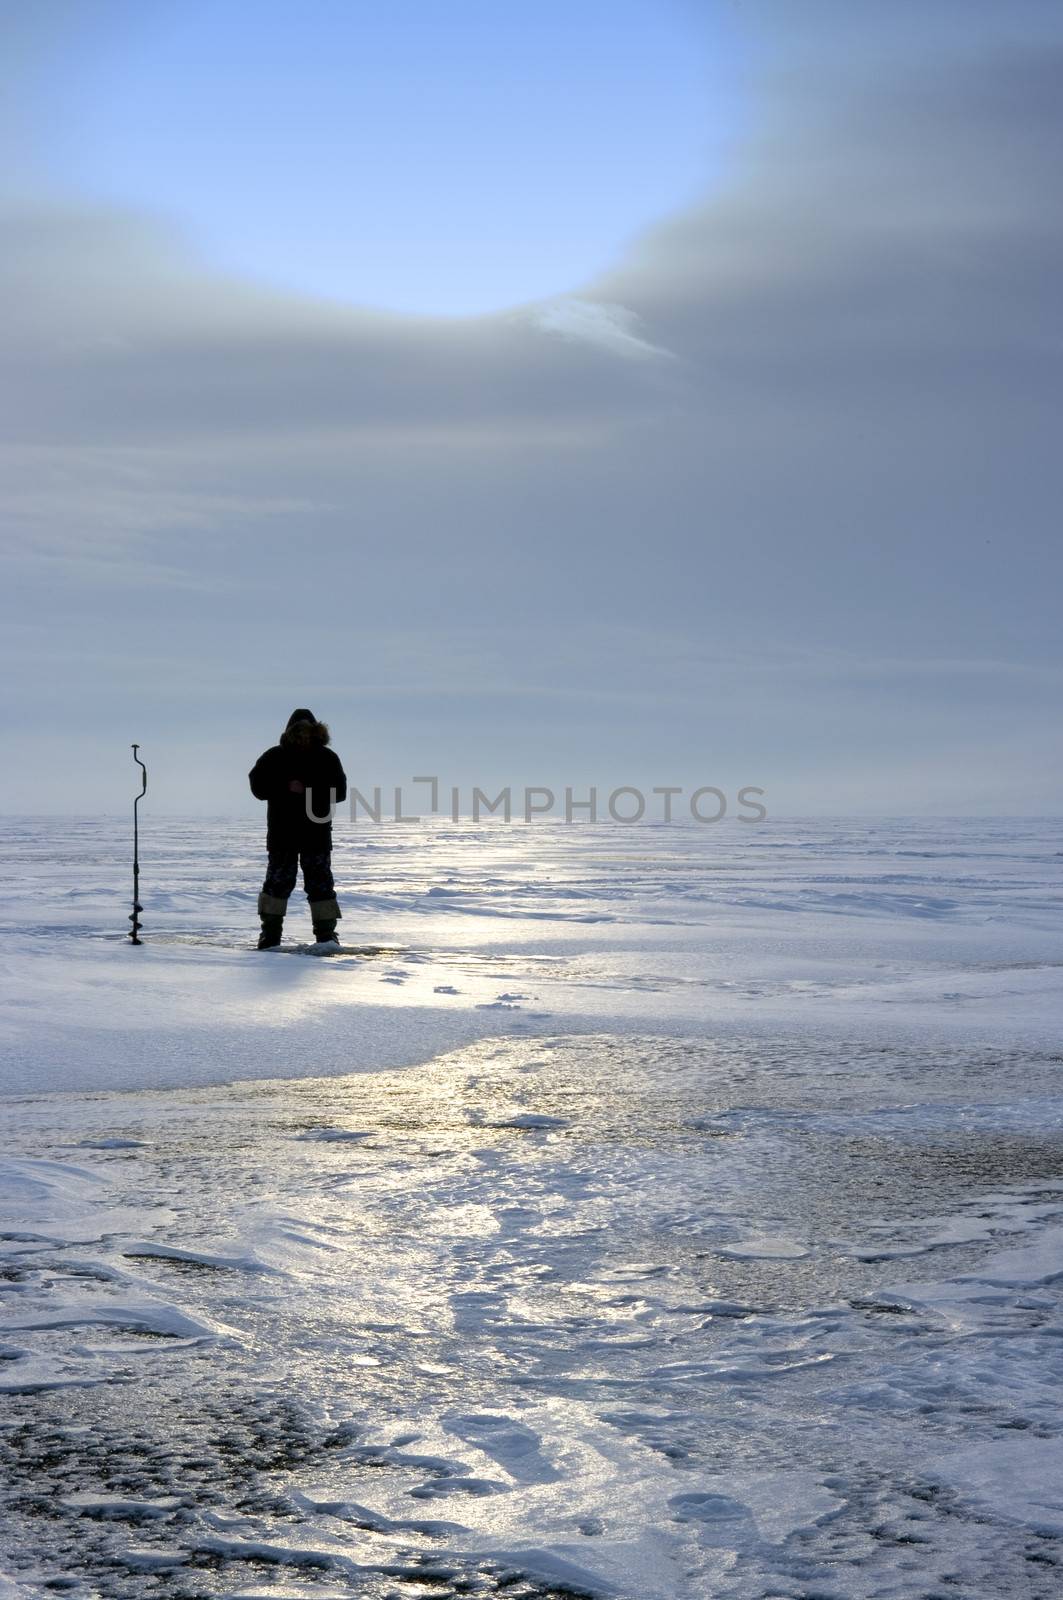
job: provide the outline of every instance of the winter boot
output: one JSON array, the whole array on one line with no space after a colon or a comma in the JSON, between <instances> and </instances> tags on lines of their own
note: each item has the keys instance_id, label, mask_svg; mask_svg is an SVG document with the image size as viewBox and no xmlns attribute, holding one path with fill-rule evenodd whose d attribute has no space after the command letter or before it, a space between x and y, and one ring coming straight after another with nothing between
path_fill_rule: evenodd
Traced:
<instances>
[{"instance_id":1,"label":"winter boot","mask_svg":"<svg viewBox=\"0 0 1063 1600\"><path fill-rule=\"evenodd\" d=\"M314 921L313 929L317 944L336 943L336 919L324 921Z\"/></svg>"},{"instance_id":2,"label":"winter boot","mask_svg":"<svg viewBox=\"0 0 1063 1600\"><path fill-rule=\"evenodd\" d=\"M279 915L261 914L261 931L258 943L258 950L273 949L281 944L283 925L283 917Z\"/></svg>"}]
</instances>

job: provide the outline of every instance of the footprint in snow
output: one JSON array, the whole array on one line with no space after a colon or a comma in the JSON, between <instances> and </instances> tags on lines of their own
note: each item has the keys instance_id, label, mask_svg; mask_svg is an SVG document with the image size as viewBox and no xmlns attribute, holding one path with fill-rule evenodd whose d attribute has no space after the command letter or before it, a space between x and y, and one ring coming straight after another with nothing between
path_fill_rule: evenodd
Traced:
<instances>
[{"instance_id":1,"label":"footprint in snow","mask_svg":"<svg viewBox=\"0 0 1063 1600\"><path fill-rule=\"evenodd\" d=\"M647 1262L633 1262L617 1266L601 1274L602 1281L608 1283L625 1283L675 1275L677 1270L672 1264Z\"/></svg>"},{"instance_id":2,"label":"footprint in snow","mask_svg":"<svg viewBox=\"0 0 1063 1600\"><path fill-rule=\"evenodd\" d=\"M301 1142L343 1142L360 1141L371 1137L371 1130L351 1130L333 1127L322 1127L309 1130L295 1137Z\"/></svg>"},{"instance_id":3,"label":"footprint in snow","mask_svg":"<svg viewBox=\"0 0 1063 1600\"><path fill-rule=\"evenodd\" d=\"M518 1113L512 1117L500 1120L492 1124L497 1128L508 1128L526 1130L532 1130L562 1128L569 1125L565 1119L542 1114L532 1113Z\"/></svg>"},{"instance_id":4,"label":"footprint in snow","mask_svg":"<svg viewBox=\"0 0 1063 1600\"><path fill-rule=\"evenodd\" d=\"M142 1140L115 1137L113 1138L85 1139L78 1141L77 1148L91 1149L103 1151L148 1148Z\"/></svg>"},{"instance_id":5,"label":"footprint in snow","mask_svg":"<svg viewBox=\"0 0 1063 1600\"><path fill-rule=\"evenodd\" d=\"M542 1449L542 1439L537 1433L512 1417L489 1413L451 1416L443 1421L446 1431L500 1464L514 1481L523 1484L540 1484L557 1481L563 1475L546 1457Z\"/></svg>"},{"instance_id":6,"label":"footprint in snow","mask_svg":"<svg viewBox=\"0 0 1063 1600\"><path fill-rule=\"evenodd\" d=\"M482 1497L502 1494L510 1492L510 1486L498 1480L487 1478L465 1477L444 1477L426 1482L407 1491L412 1498L431 1499L463 1494Z\"/></svg>"},{"instance_id":7,"label":"footprint in snow","mask_svg":"<svg viewBox=\"0 0 1063 1600\"><path fill-rule=\"evenodd\" d=\"M750 1532L754 1531L751 1513L743 1503L719 1494L700 1492L690 1492L672 1496L669 1503L672 1508L674 1520L681 1522L696 1522L706 1524L729 1524L732 1537L737 1523L747 1524Z\"/></svg>"}]
</instances>

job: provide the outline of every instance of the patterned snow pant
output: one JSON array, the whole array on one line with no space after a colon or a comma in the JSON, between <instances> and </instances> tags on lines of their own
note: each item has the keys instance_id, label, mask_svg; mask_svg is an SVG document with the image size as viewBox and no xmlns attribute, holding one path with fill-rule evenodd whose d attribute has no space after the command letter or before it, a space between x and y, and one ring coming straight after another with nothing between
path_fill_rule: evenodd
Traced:
<instances>
[{"instance_id":1,"label":"patterned snow pant","mask_svg":"<svg viewBox=\"0 0 1063 1600\"><path fill-rule=\"evenodd\" d=\"M304 886L313 923L339 920L341 915L335 896L330 852L310 852L294 848L269 852L266 877L258 901L259 915L285 915L289 897L296 885L298 867L302 868Z\"/></svg>"}]
</instances>

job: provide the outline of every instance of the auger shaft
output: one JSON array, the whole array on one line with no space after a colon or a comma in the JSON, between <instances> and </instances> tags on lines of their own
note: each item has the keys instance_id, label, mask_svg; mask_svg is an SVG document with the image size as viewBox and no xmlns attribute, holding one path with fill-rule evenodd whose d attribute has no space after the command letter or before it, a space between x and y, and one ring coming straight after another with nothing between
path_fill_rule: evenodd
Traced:
<instances>
[{"instance_id":1,"label":"auger shaft","mask_svg":"<svg viewBox=\"0 0 1063 1600\"><path fill-rule=\"evenodd\" d=\"M138 809L140 801L147 790L147 768L138 755L139 745L133 742L132 747L134 761L140 766L142 773L142 788L134 800L133 897L133 909L129 919L132 925L130 935L131 941L135 946L142 943L139 934L140 926L139 915L143 908L139 896L139 842Z\"/></svg>"}]
</instances>

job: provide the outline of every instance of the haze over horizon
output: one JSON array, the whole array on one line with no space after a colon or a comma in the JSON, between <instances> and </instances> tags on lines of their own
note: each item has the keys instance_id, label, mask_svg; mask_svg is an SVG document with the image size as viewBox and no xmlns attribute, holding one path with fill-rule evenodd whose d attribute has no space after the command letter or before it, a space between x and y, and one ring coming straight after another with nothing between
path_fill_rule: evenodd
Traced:
<instances>
[{"instance_id":1,"label":"haze over horizon","mask_svg":"<svg viewBox=\"0 0 1063 1600\"><path fill-rule=\"evenodd\" d=\"M141 741L160 811L247 812L246 769L298 703L314 707L363 790L437 772L445 784L762 786L774 818L805 813L1042 813L1058 810L1060 663L1060 155L1063 150L1063 13L1043 0L801 0L673 0L454 6L446 29L428 0L388 8L313 0L300 7L195 2L149 14L125 0L45 0L0 22L13 77L0 120L0 285L5 299L2 476L9 759L4 811L116 812L132 789L129 742Z\"/></svg>"}]
</instances>

